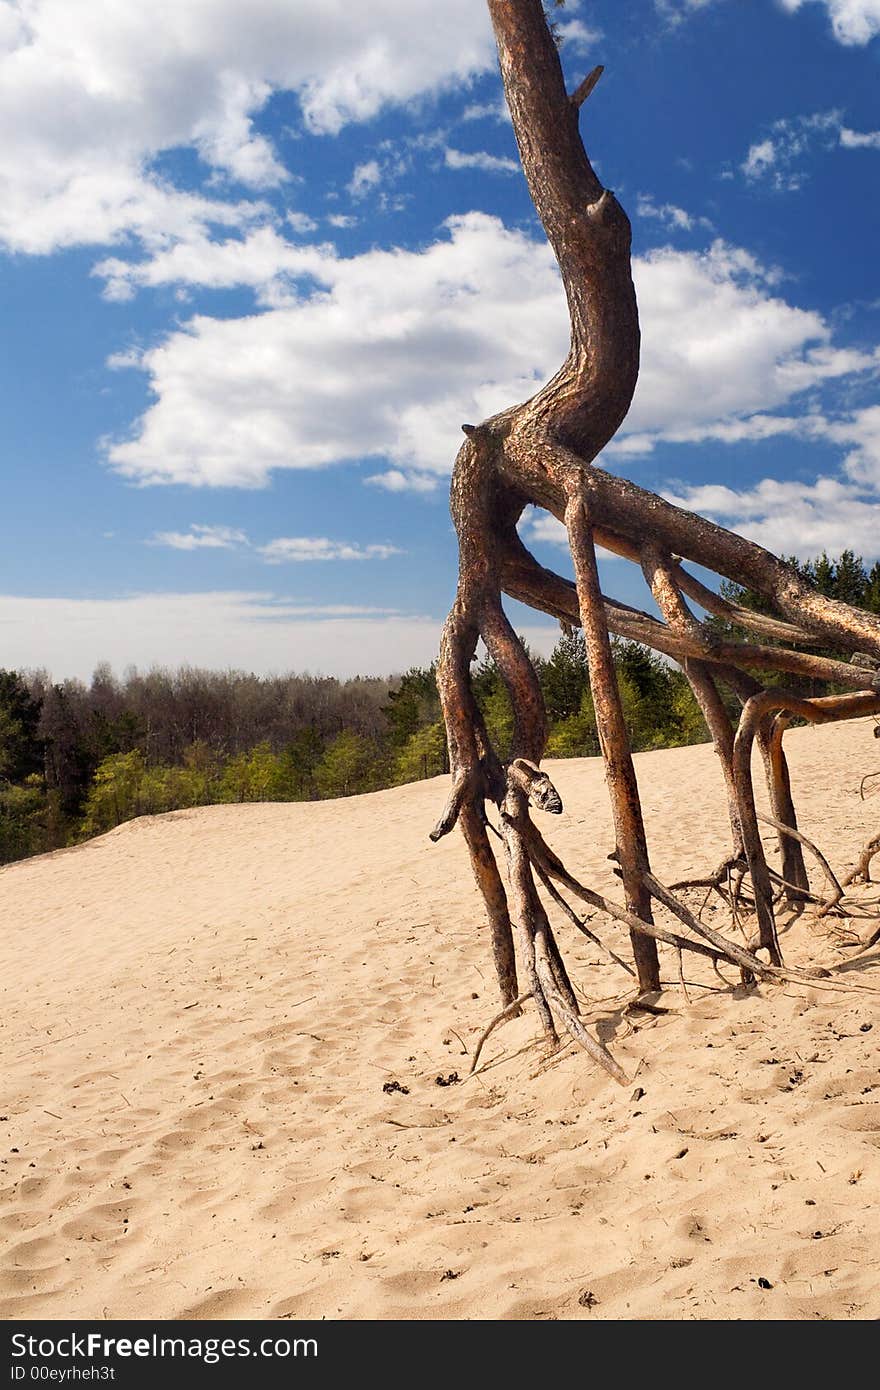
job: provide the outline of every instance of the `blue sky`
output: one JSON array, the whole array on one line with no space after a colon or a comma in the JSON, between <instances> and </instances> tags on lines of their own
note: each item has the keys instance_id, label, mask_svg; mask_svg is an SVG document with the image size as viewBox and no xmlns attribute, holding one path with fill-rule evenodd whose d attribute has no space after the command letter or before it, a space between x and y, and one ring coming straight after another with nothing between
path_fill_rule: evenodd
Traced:
<instances>
[{"instance_id":1,"label":"blue sky","mask_svg":"<svg viewBox=\"0 0 880 1390\"><path fill-rule=\"evenodd\" d=\"M87 677L95 665L191 665L380 674L430 660L455 588L456 550L446 499L461 424L528 396L564 357L568 323L554 264L530 206L503 104L488 19L480 0L322 0L152 0L0 0L0 266L3 450L0 664ZM600 462L784 553L855 550L880 558L880 293L876 273L880 226L880 0L572 0L555 14L571 86L599 61L607 68L581 119L595 167L630 212L643 335L643 370L632 412ZM569 572L557 523L530 512L522 532L545 563ZM603 562L604 587L624 600L650 606L640 576L623 561ZM511 604L515 625L545 651L556 638L552 625Z\"/></svg>"}]
</instances>

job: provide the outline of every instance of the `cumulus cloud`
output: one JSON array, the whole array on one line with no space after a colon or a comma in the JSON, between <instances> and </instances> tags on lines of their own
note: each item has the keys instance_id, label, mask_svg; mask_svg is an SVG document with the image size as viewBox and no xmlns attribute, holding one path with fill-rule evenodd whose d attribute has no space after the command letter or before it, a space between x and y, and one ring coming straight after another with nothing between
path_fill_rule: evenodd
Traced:
<instances>
[{"instance_id":1,"label":"cumulus cloud","mask_svg":"<svg viewBox=\"0 0 880 1390\"><path fill-rule=\"evenodd\" d=\"M805 561L824 551L834 555L851 548L869 560L880 557L880 536L877 495L835 478L821 477L812 483L763 479L755 487L741 491L717 485L690 487L669 498L676 503L697 510L777 553L794 554Z\"/></svg>"},{"instance_id":2,"label":"cumulus cloud","mask_svg":"<svg viewBox=\"0 0 880 1390\"><path fill-rule=\"evenodd\" d=\"M240 530L225 526L192 524L187 532L158 532L149 540L150 544L188 551L202 549L232 549L249 543L246 534Z\"/></svg>"},{"instance_id":3,"label":"cumulus cloud","mask_svg":"<svg viewBox=\"0 0 880 1390\"><path fill-rule=\"evenodd\" d=\"M384 544L366 544L333 540L323 537L279 537L254 548L254 553L270 564L317 561L386 559L405 553L395 546ZM229 526L192 524L187 532L166 531L155 533L146 543L184 551L237 549L252 546L246 532Z\"/></svg>"},{"instance_id":4,"label":"cumulus cloud","mask_svg":"<svg viewBox=\"0 0 880 1390\"><path fill-rule=\"evenodd\" d=\"M752 144L740 168L747 179L755 183L763 181L779 192L797 191L803 184L808 175L802 163L810 151L818 147L829 149L840 143L841 112L836 110L776 120L770 127L767 136Z\"/></svg>"},{"instance_id":5,"label":"cumulus cloud","mask_svg":"<svg viewBox=\"0 0 880 1390\"><path fill-rule=\"evenodd\" d=\"M858 148L880 149L880 131L864 132L858 132L843 126L840 131L840 143L842 147L851 149Z\"/></svg>"},{"instance_id":6,"label":"cumulus cloud","mask_svg":"<svg viewBox=\"0 0 880 1390\"><path fill-rule=\"evenodd\" d=\"M567 21L557 22L554 26L555 32L559 39L572 51L582 53L590 52L602 38L602 30L589 26L580 19L572 19Z\"/></svg>"},{"instance_id":7,"label":"cumulus cloud","mask_svg":"<svg viewBox=\"0 0 880 1390\"><path fill-rule=\"evenodd\" d=\"M302 248L302 268L314 285L266 312L228 321L197 316L157 346L121 362L148 372L154 401L127 438L109 446L109 463L134 482L260 487L274 469L314 468L365 458L387 465L370 480L393 491L429 489L436 478L447 474L461 441L460 426L529 396L558 366L567 352L568 320L558 274L549 248L481 213L451 219L442 237L422 251L377 251L343 259L332 247ZM710 438L731 442L813 430L808 409L778 411L825 382L849 380L878 366L878 354L837 346L822 315L792 305L777 294L779 275L739 248L717 241L707 251L654 250L634 263L643 329L642 369L632 410L607 454L646 454L661 440L685 443Z\"/></svg>"},{"instance_id":8,"label":"cumulus cloud","mask_svg":"<svg viewBox=\"0 0 880 1390\"><path fill-rule=\"evenodd\" d=\"M805 3L821 3L827 8L835 38L841 43L847 45L865 45L880 32L880 0L781 0L783 8L790 12L799 11Z\"/></svg>"},{"instance_id":9,"label":"cumulus cloud","mask_svg":"<svg viewBox=\"0 0 880 1390\"><path fill-rule=\"evenodd\" d=\"M477 169L484 172L517 173L521 170L518 162L508 157L492 155L486 152L464 152L448 146L444 151L444 160L446 167L454 170L469 169Z\"/></svg>"},{"instance_id":10,"label":"cumulus cloud","mask_svg":"<svg viewBox=\"0 0 880 1390\"><path fill-rule=\"evenodd\" d=\"M874 424L872 468L863 482L856 479L822 476L812 481L765 479L744 490L716 484L686 486L664 492L669 501L708 517L775 552L808 560L824 551L834 555L851 548L870 561L880 558L880 417ZM533 508L525 514L519 528L525 541L548 544L568 550L568 540L564 526L550 514Z\"/></svg>"},{"instance_id":11,"label":"cumulus cloud","mask_svg":"<svg viewBox=\"0 0 880 1390\"><path fill-rule=\"evenodd\" d=\"M654 0L656 10L667 23L674 26L679 24L696 12L707 8L718 0Z\"/></svg>"},{"instance_id":12,"label":"cumulus cloud","mask_svg":"<svg viewBox=\"0 0 880 1390\"><path fill-rule=\"evenodd\" d=\"M331 540L327 538L287 537L276 539L258 548L260 555L268 562L274 564L289 562L309 562L316 561L385 559L405 553L395 546L384 544L361 544Z\"/></svg>"},{"instance_id":13,"label":"cumulus cloud","mask_svg":"<svg viewBox=\"0 0 880 1390\"><path fill-rule=\"evenodd\" d=\"M669 203L658 205L650 195L639 194L635 211L639 217L656 220L671 230L692 232L697 229L712 230L713 225L709 219L703 216L694 216L676 205Z\"/></svg>"},{"instance_id":14,"label":"cumulus cloud","mask_svg":"<svg viewBox=\"0 0 880 1390\"><path fill-rule=\"evenodd\" d=\"M212 223L239 226L253 216L222 197L199 198L176 189L152 169L157 155L179 148L194 148L210 171L254 191L273 187L289 177L278 152L253 124L273 91L296 92L305 124L315 132L336 133L348 122L369 119L388 104L405 102L465 82L493 65L494 52L486 8L469 0L447 0L439 23L434 0L371 0L370 5L352 5L349 0L326 0L319 6L291 5L289 0L206 0L184 6L176 0L115 0L112 5L95 5L92 0L13 0L0 10L0 244L17 251L41 253L76 244L109 244L131 234L150 244L207 229Z\"/></svg>"},{"instance_id":15,"label":"cumulus cloud","mask_svg":"<svg viewBox=\"0 0 880 1390\"><path fill-rule=\"evenodd\" d=\"M364 479L365 483L393 493L410 492L419 492L426 493L435 491L441 479L436 475L421 473L412 470L404 471L397 469L389 469L383 473L368 476Z\"/></svg>"},{"instance_id":16,"label":"cumulus cloud","mask_svg":"<svg viewBox=\"0 0 880 1390\"><path fill-rule=\"evenodd\" d=\"M777 152L775 143L768 138L751 146L746 159L742 165L742 171L750 178L757 178L762 176L777 163Z\"/></svg>"},{"instance_id":17,"label":"cumulus cloud","mask_svg":"<svg viewBox=\"0 0 880 1390\"><path fill-rule=\"evenodd\" d=\"M517 529L528 546L534 543L550 545L568 551L569 545L566 528L557 518L537 507L526 508ZM601 571L606 564L617 562L621 558L615 553L604 549L597 543Z\"/></svg>"},{"instance_id":18,"label":"cumulus cloud","mask_svg":"<svg viewBox=\"0 0 880 1390\"><path fill-rule=\"evenodd\" d=\"M267 82L250 78L234 72L221 72L218 76L217 108L196 121L192 130L192 140L205 163L224 172L231 178L256 189L273 187L286 181L291 176L279 160L271 144L265 137L254 132L250 113L261 110L271 94L271 85Z\"/></svg>"},{"instance_id":19,"label":"cumulus cloud","mask_svg":"<svg viewBox=\"0 0 880 1390\"><path fill-rule=\"evenodd\" d=\"M746 179L755 184L762 182L779 192L794 191L800 189L808 176L803 163L809 153L817 148L829 150L835 147L847 149L880 149L880 131L858 132L844 125L841 111L836 110L775 121L764 138L752 144L740 168ZM733 176L728 168L726 175Z\"/></svg>"},{"instance_id":20,"label":"cumulus cloud","mask_svg":"<svg viewBox=\"0 0 880 1390\"><path fill-rule=\"evenodd\" d=\"M623 430L607 451L643 452L660 439L685 442L713 436L724 428L741 429L743 421L779 408L813 386L870 370L878 364L877 354L837 348L832 344L830 327L820 314L791 305L775 293L779 277L742 250L717 240L706 252L686 252L663 248L637 260L635 272L643 329L643 359L636 396ZM748 428L773 432L777 425L761 422Z\"/></svg>"},{"instance_id":21,"label":"cumulus cloud","mask_svg":"<svg viewBox=\"0 0 880 1390\"><path fill-rule=\"evenodd\" d=\"M504 123L510 120L508 108L504 96L500 95L495 101L477 102L469 104L462 113L461 120L465 122L487 119L497 123Z\"/></svg>"},{"instance_id":22,"label":"cumulus cloud","mask_svg":"<svg viewBox=\"0 0 880 1390\"><path fill-rule=\"evenodd\" d=\"M223 321L200 315L135 360L149 375L155 401L128 439L112 445L108 454L113 467L136 482L184 482L193 485L263 486L274 468L316 468L350 459L379 458L393 469L445 475L460 444L459 425L528 395L567 353L567 320L551 250L479 213L451 220L445 235L422 252L374 250L346 259L330 248L309 248L308 271L318 288L301 299L260 314Z\"/></svg>"},{"instance_id":23,"label":"cumulus cloud","mask_svg":"<svg viewBox=\"0 0 880 1390\"><path fill-rule=\"evenodd\" d=\"M301 212L292 211L286 214L285 221L296 234L305 235L317 229L318 224L313 218L308 215Z\"/></svg>"},{"instance_id":24,"label":"cumulus cloud","mask_svg":"<svg viewBox=\"0 0 880 1390\"><path fill-rule=\"evenodd\" d=\"M442 137L436 133L432 138L422 137L406 142L407 148L402 149L398 143L392 140L384 140L376 148L376 152L372 157L357 164L345 190L356 204L376 194L378 207L383 211L397 211L404 205L406 198L391 192L393 185L412 168L411 148L437 145ZM353 225L336 215L327 220L338 226Z\"/></svg>"},{"instance_id":25,"label":"cumulus cloud","mask_svg":"<svg viewBox=\"0 0 880 1390\"><path fill-rule=\"evenodd\" d=\"M95 265L92 274L104 280L104 297L116 301L130 299L139 288L169 286L215 289L250 287L260 303L275 303L289 293L294 282L318 274L334 251L330 245L291 243L270 225L250 229L240 238L215 241L205 232L197 231L156 251L147 260L131 261L116 257L105 258Z\"/></svg>"},{"instance_id":26,"label":"cumulus cloud","mask_svg":"<svg viewBox=\"0 0 880 1390\"><path fill-rule=\"evenodd\" d=\"M382 175L379 163L376 159L371 159L356 166L351 179L347 187L348 192L356 199L361 199L382 182Z\"/></svg>"},{"instance_id":27,"label":"cumulus cloud","mask_svg":"<svg viewBox=\"0 0 880 1390\"><path fill-rule=\"evenodd\" d=\"M442 622L435 617L347 605L316 605L268 592L218 592L194 593L147 593L99 599L0 596L0 621L4 634L4 662L12 669L46 667L56 680L74 676L87 680L98 663L107 661L113 668L190 665L215 669L242 669L262 674L290 671L340 676L391 674L435 660ZM532 649L548 655L558 638L558 628L549 624L519 627Z\"/></svg>"},{"instance_id":28,"label":"cumulus cloud","mask_svg":"<svg viewBox=\"0 0 880 1390\"><path fill-rule=\"evenodd\" d=\"M847 418L828 422L824 431L827 438L847 449L843 464L845 473L855 483L873 490L880 498L880 405L871 405L851 413Z\"/></svg>"},{"instance_id":29,"label":"cumulus cloud","mask_svg":"<svg viewBox=\"0 0 880 1390\"><path fill-rule=\"evenodd\" d=\"M533 507L525 513L518 529L526 540L568 548L568 537L564 524L549 513Z\"/></svg>"},{"instance_id":30,"label":"cumulus cloud","mask_svg":"<svg viewBox=\"0 0 880 1390\"><path fill-rule=\"evenodd\" d=\"M764 479L754 486L740 491L726 486L710 485L690 487L670 499L709 515L776 552L793 553L805 560L824 550L832 555L850 547L872 561L880 556L880 408L876 404L852 412L845 418L832 420L816 415L788 422L792 433L828 441L845 449L840 477L821 476L814 481Z\"/></svg>"}]
</instances>

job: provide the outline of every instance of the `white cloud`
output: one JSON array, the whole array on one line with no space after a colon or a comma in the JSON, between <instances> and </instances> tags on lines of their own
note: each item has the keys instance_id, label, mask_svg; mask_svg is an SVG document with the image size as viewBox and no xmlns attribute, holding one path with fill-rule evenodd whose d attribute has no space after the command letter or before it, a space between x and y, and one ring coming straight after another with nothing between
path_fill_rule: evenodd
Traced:
<instances>
[{"instance_id":1,"label":"white cloud","mask_svg":"<svg viewBox=\"0 0 880 1390\"><path fill-rule=\"evenodd\" d=\"M389 469L385 473L369 476L364 479L366 484L380 487L384 490L395 493L407 492L426 493L435 491L439 482L438 476L409 470Z\"/></svg>"},{"instance_id":2,"label":"white cloud","mask_svg":"<svg viewBox=\"0 0 880 1390\"><path fill-rule=\"evenodd\" d=\"M756 178L761 176L776 164L777 156L776 148L773 140L767 139L751 146L746 159L741 167L748 178Z\"/></svg>"},{"instance_id":3,"label":"white cloud","mask_svg":"<svg viewBox=\"0 0 880 1390\"><path fill-rule=\"evenodd\" d=\"M526 513L520 526L524 537L528 540L550 544L568 549L568 535L564 524L550 514L534 507L530 512Z\"/></svg>"},{"instance_id":4,"label":"white cloud","mask_svg":"<svg viewBox=\"0 0 880 1390\"><path fill-rule=\"evenodd\" d=\"M308 215L301 212L293 211L286 214L285 220L291 227L294 232L298 234L304 235L316 230L318 225L316 221Z\"/></svg>"},{"instance_id":5,"label":"white cloud","mask_svg":"<svg viewBox=\"0 0 880 1390\"><path fill-rule=\"evenodd\" d=\"M377 194L376 206L383 212L399 211L408 199L406 195L394 194L390 191L394 184L412 169L411 149L420 146L433 146L440 142L441 136L437 133L432 137L419 137L405 142L406 148L402 148L399 142L390 139L382 141L376 148L376 155L356 165L345 190L355 202L361 202L371 195ZM353 225L355 218L350 223L337 218L328 218L338 226Z\"/></svg>"},{"instance_id":6,"label":"white cloud","mask_svg":"<svg viewBox=\"0 0 880 1390\"><path fill-rule=\"evenodd\" d=\"M837 479L821 477L812 483L764 479L753 488L739 492L728 487L713 485L688 488L670 500L709 516L777 553L797 555L801 560L809 559L824 551L834 555L851 548L870 561L880 556L880 507L877 496Z\"/></svg>"},{"instance_id":7,"label":"white cloud","mask_svg":"<svg viewBox=\"0 0 880 1390\"><path fill-rule=\"evenodd\" d=\"M703 512L774 551L809 559L824 550L833 555L851 548L870 561L880 557L880 404L853 411L847 416L833 421L817 414L787 420L770 417L766 423L806 438L822 439L846 448L841 477L822 476L813 481L763 479L756 486L739 491L726 486L708 485L685 488L669 499Z\"/></svg>"},{"instance_id":8,"label":"white cloud","mask_svg":"<svg viewBox=\"0 0 880 1390\"><path fill-rule=\"evenodd\" d=\"M555 32L569 50L580 53L589 52L603 37L601 30L589 26L579 19L572 19L567 21L557 22L554 26Z\"/></svg>"},{"instance_id":9,"label":"white cloud","mask_svg":"<svg viewBox=\"0 0 880 1390\"><path fill-rule=\"evenodd\" d=\"M521 170L518 162L510 158L502 156L495 156L485 152L464 152L448 146L444 151L444 160L446 167L454 170L475 169L485 172L517 173Z\"/></svg>"},{"instance_id":10,"label":"white cloud","mask_svg":"<svg viewBox=\"0 0 880 1390\"><path fill-rule=\"evenodd\" d=\"M356 199L363 198L370 191L381 183L382 175L378 161L374 159L355 166L352 178L347 187L348 192Z\"/></svg>"},{"instance_id":11,"label":"white cloud","mask_svg":"<svg viewBox=\"0 0 880 1390\"><path fill-rule=\"evenodd\" d=\"M205 115L193 125L192 139L203 160L216 169L224 171L229 177L254 188L270 188L288 180L290 174L279 161L269 141L263 135L254 134L249 113L261 110L272 93L269 82L249 79L234 73L219 73L218 78L219 110Z\"/></svg>"},{"instance_id":12,"label":"white cloud","mask_svg":"<svg viewBox=\"0 0 880 1390\"><path fill-rule=\"evenodd\" d=\"M667 23L674 26L683 22L688 16L717 2L717 0L654 0L656 10Z\"/></svg>"},{"instance_id":13,"label":"white cloud","mask_svg":"<svg viewBox=\"0 0 880 1390\"><path fill-rule=\"evenodd\" d=\"M462 121L467 122L485 119L489 119L498 123L505 123L510 121L509 111L504 96L500 95L496 100L492 101L471 103L464 110L461 117Z\"/></svg>"},{"instance_id":14,"label":"white cloud","mask_svg":"<svg viewBox=\"0 0 880 1390\"><path fill-rule=\"evenodd\" d=\"M268 563L302 562L344 560L386 559L403 553L398 547L385 544L363 544L335 541L326 538L296 537L286 537L276 539L258 548L260 554Z\"/></svg>"},{"instance_id":15,"label":"white cloud","mask_svg":"<svg viewBox=\"0 0 880 1390\"><path fill-rule=\"evenodd\" d=\"M550 514L537 507L527 508L518 526L520 533L527 544L535 543L551 545L569 552L568 535L564 524ZM616 553L605 550L597 544L599 555L600 569L605 564L619 559Z\"/></svg>"},{"instance_id":16,"label":"white cloud","mask_svg":"<svg viewBox=\"0 0 880 1390\"><path fill-rule=\"evenodd\" d=\"M805 3L823 3L828 11L831 20L833 33L839 42L848 45L865 45L880 32L880 0L781 0L783 7L790 12L798 11Z\"/></svg>"},{"instance_id":17,"label":"white cloud","mask_svg":"<svg viewBox=\"0 0 880 1390\"><path fill-rule=\"evenodd\" d=\"M745 252L718 241L705 253L659 250L635 262L635 275L643 328L643 359L635 399L622 431L607 452L643 452L658 440L684 441L717 436L720 428L742 428L742 421L782 407L803 391L826 381L870 370L879 361L876 354L834 348L830 328L820 314L795 307L772 293L778 278ZM763 422L751 431L778 432L776 424Z\"/></svg>"},{"instance_id":18,"label":"white cloud","mask_svg":"<svg viewBox=\"0 0 880 1390\"><path fill-rule=\"evenodd\" d=\"M155 399L128 440L111 445L108 458L118 471L138 482L182 482L194 485L263 486L274 468L312 468L367 456L422 475L447 474L461 441L460 426L524 397L564 358L567 348L567 319L552 251L480 213L451 220L447 234L423 252L374 250L346 260L330 248L300 248L314 257L307 267L319 286L310 296L263 313L227 321L198 316L136 360L149 374Z\"/></svg>"},{"instance_id":19,"label":"white cloud","mask_svg":"<svg viewBox=\"0 0 880 1390\"><path fill-rule=\"evenodd\" d=\"M222 201L184 194L151 171L152 162L164 151L193 147L212 170L253 190L274 186L289 175L278 152L252 124L273 91L296 92L307 127L332 134L349 121L369 119L390 103L399 103L463 84L492 65L495 53L485 7L470 0L446 0L439 20L435 0L371 0L370 5L352 5L349 0L324 0L321 5L291 4L289 0L204 0L183 4L178 0L119 0L100 5L91 0L3 0L0 18L0 243L13 250L39 254L75 244L112 244L131 234L151 245L204 230L212 219L236 227L254 216Z\"/></svg>"},{"instance_id":20,"label":"white cloud","mask_svg":"<svg viewBox=\"0 0 880 1390\"><path fill-rule=\"evenodd\" d=\"M215 225L239 230L266 216L264 208L217 191L210 198L182 190L156 172L155 159L168 151L192 148L215 174L257 193L289 179L291 171L255 122L275 91L296 93L305 125L315 132L336 133L348 122L370 119L389 103L404 103L463 85L494 67L495 55L486 8L475 0L445 0L441 14L434 0L371 0L370 5L352 5L349 0L325 0L320 6L260 0L243 7L238 0L152 0L113 0L112 6L88 0L3 0L0 17L0 246L37 255L72 245L113 245L133 236L153 251L179 239L203 241ZM864 43L877 29L879 0L825 0L840 39ZM560 20L560 33L576 46L596 42L597 32L578 18ZM701 7L707 0L668 1L659 7L678 15ZM486 114L477 103L466 114ZM802 0L784 0L792 11Z\"/></svg>"},{"instance_id":21,"label":"white cloud","mask_svg":"<svg viewBox=\"0 0 880 1390\"><path fill-rule=\"evenodd\" d=\"M405 553L395 546L384 544L366 544L331 540L325 537L279 537L253 549L268 564L318 561L385 559ZM168 531L155 533L146 543L184 551L248 548L251 543L246 533L239 529L221 525L192 524L187 532Z\"/></svg>"},{"instance_id":22,"label":"white cloud","mask_svg":"<svg viewBox=\"0 0 880 1390\"><path fill-rule=\"evenodd\" d=\"M858 132L843 126L840 131L840 145L845 148L867 148L880 150L880 131L864 132Z\"/></svg>"},{"instance_id":23,"label":"white cloud","mask_svg":"<svg viewBox=\"0 0 880 1390\"><path fill-rule=\"evenodd\" d=\"M328 245L293 243L285 239L273 227L265 226L248 231L242 238L214 241L206 233L196 232L157 251L148 259L134 262L111 256L97 263L92 273L105 281L104 296L115 301L130 299L138 288L176 285L217 289L247 286L255 291L258 302L273 303L289 295L292 282L319 274L334 249Z\"/></svg>"},{"instance_id":24,"label":"white cloud","mask_svg":"<svg viewBox=\"0 0 880 1390\"><path fill-rule=\"evenodd\" d=\"M268 211L263 203L248 201L226 202L195 193L181 192L155 174L122 167L73 165L61 169L56 187L35 168L33 176L12 177L3 169L4 155L0 145L0 245L17 252L46 254L68 246L111 244L130 236L138 238L148 250L161 248L177 240L192 241L208 235L210 229L226 228L237 231L265 218Z\"/></svg>"},{"instance_id":25,"label":"white cloud","mask_svg":"<svg viewBox=\"0 0 880 1390\"><path fill-rule=\"evenodd\" d=\"M233 549L241 545L249 544L246 534L239 530L225 526L192 524L188 532L157 532L148 543L180 550L215 549Z\"/></svg>"},{"instance_id":26,"label":"white cloud","mask_svg":"<svg viewBox=\"0 0 880 1390\"><path fill-rule=\"evenodd\" d=\"M838 554L849 547L871 561L880 555L880 407L874 425L874 471L870 487L843 479L820 477L814 481L763 479L755 486L741 490L716 484L682 487L664 494L672 503L696 511L753 540L776 553L810 559L823 552ZM568 550L566 528L556 518L536 508L526 511L519 527L527 543L538 542Z\"/></svg>"},{"instance_id":27,"label":"white cloud","mask_svg":"<svg viewBox=\"0 0 880 1390\"><path fill-rule=\"evenodd\" d=\"M320 673L339 676L383 675L430 663L436 656L442 623L440 619L348 605L317 605L263 592L208 592L172 594L149 593L102 599L41 598L0 595L0 622L4 635L4 662L10 669L47 668L56 680L71 676L86 679L100 662L107 661L114 668L190 665L214 669L241 669L262 674L285 671ZM548 655L558 638L558 627L517 625L532 648Z\"/></svg>"},{"instance_id":28,"label":"white cloud","mask_svg":"<svg viewBox=\"0 0 880 1390\"><path fill-rule=\"evenodd\" d=\"M825 434L833 442L849 448L843 463L846 475L856 484L873 490L880 498L880 405L872 405L852 413L846 418L828 423Z\"/></svg>"},{"instance_id":29,"label":"white cloud","mask_svg":"<svg viewBox=\"0 0 880 1390\"><path fill-rule=\"evenodd\" d=\"M154 349L116 361L148 372L154 400L128 439L109 446L111 466L138 483L180 482L201 486L262 487L274 469L316 468L354 459L382 460L389 468L369 480L392 491L429 490L432 480L448 473L461 441L460 427L528 396L557 368L567 352L568 317L550 248L474 212L450 221L446 235L423 251L374 251L344 259L331 247L297 248L298 264L317 284L264 313L223 321L197 316ZM846 381L877 366L878 354L835 346L824 317L786 302L775 293L780 276L743 250L718 241L704 252L657 249L633 263L643 328L642 368L632 411L607 454L646 454L658 441L739 440L794 432L812 438L814 407L790 409L799 394L834 380Z\"/></svg>"},{"instance_id":30,"label":"white cloud","mask_svg":"<svg viewBox=\"0 0 880 1390\"><path fill-rule=\"evenodd\" d=\"M672 230L692 231L698 228L711 230L713 225L710 220L702 216L694 216L678 206L669 203L658 205L650 195L639 194L637 201L636 212L639 217L657 220Z\"/></svg>"},{"instance_id":31,"label":"white cloud","mask_svg":"<svg viewBox=\"0 0 880 1390\"><path fill-rule=\"evenodd\" d=\"M777 120L772 124L766 137L752 145L739 169L750 182L765 181L777 191L797 191L803 184L807 175L801 163L815 147L830 149L840 142L841 112L836 110L822 112Z\"/></svg>"}]
</instances>

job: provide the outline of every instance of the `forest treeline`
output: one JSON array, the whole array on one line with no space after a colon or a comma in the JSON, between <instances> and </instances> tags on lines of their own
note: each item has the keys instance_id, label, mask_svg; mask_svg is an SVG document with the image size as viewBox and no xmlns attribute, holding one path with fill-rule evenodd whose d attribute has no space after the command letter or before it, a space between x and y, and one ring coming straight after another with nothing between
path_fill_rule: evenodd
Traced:
<instances>
[{"instance_id":1,"label":"forest treeline","mask_svg":"<svg viewBox=\"0 0 880 1390\"><path fill-rule=\"evenodd\" d=\"M101 665L89 685L71 680L54 684L44 673L0 671L0 864L65 846L104 832L133 817L214 803L309 800L352 795L447 772L446 742L433 667L412 669L401 677L337 679L295 675L272 677L186 668L116 676ZM614 641L615 666L632 747L637 751L704 742L709 735L686 679L679 669L637 643ZM547 757L591 756L599 750L582 633L563 634L549 658L533 657L550 721ZM799 569L822 593L880 613L880 563L868 571L860 558L848 550L835 561L823 556ZM512 713L505 686L492 662L486 659L471 673L476 697L495 747L505 756L513 736ZM759 596L725 583L723 592L745 606L766 608Z\"/></svg>"}]
</instances>

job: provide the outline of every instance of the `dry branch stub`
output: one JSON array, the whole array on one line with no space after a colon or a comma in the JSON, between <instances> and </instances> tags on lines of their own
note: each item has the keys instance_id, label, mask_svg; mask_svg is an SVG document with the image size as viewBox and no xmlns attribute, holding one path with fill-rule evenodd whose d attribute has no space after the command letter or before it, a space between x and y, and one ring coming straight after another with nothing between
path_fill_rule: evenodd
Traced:
<instances>
[{"instance_id":1,"label":"dry branch stub","mask_svg":"<svg viewBox=\"0 0 880 1390\"><path fill-rule=\"evenodd\" d=\"M578 114L604 70L597 66L570 95L540 0L488 0L508 106L529 191L559 265L570 317L570 350L556 374L530 399L464 429L451 484L451 509L459 544L459 587L441 639L437 676L449 747L453 789L431 839L461 826L488 915L502 1008L476 1045L475 1061L494 1028L534 1002L546 1037L555 1044L560 1024L618 1081L623 1071L586 1029L538 885L574 925L598 942L564 897L565 891L629 929L640 995L660 989L658 941L679 955L688 951L738 966L744 980L807 980L816 974L783 964L773 906L778 888L800 909L813 900L802 847L815 853L833 889L824 909L846 910L844 890L857 876L867 877L877 837L841 885L820 851L799 832L782 741L791 718L825 722L880 712L880 618L819 594L792 566L750 541L605 471L594 462L627 415L638 376L640 333L631 272L629 219L612 193L601 185L583 145ZM724 897L735 929L744 911L755 913L759 956L704 924L678 896L651 873L639 791L612 658L610 634L638 641L682 664L715 745L727 798L732 851L721 870L702 882ZM584 632L593 697L625 899L623 907L579 883L548 846L530 816L562 811L560 796L541 766L548 728L543 698L531 661L503 611L504 593ZM492 744L471 686L470 665L481 638L504 680L514 713L512 745L506 763ZM547 510L566 526L576 582L540 566L516 530L529 503ZM601 545L639 566L660 612L660 619L601 594L594 546ZM752 779L752 748L758 741L782 857L780 872L767 865ZM771 612L760 614L723 597L690 572L691 563L759 594ZM503 875L488 835L486 804L497 806L504 848ZM810 695L763 684L759 676L810 682ZM687 936L653 922L652 901L678 921ZM721 619L743 633L735 641L711 620ZM743 707L737 720L730 715L731 697Z\"/></svg>"}]
</instances>

